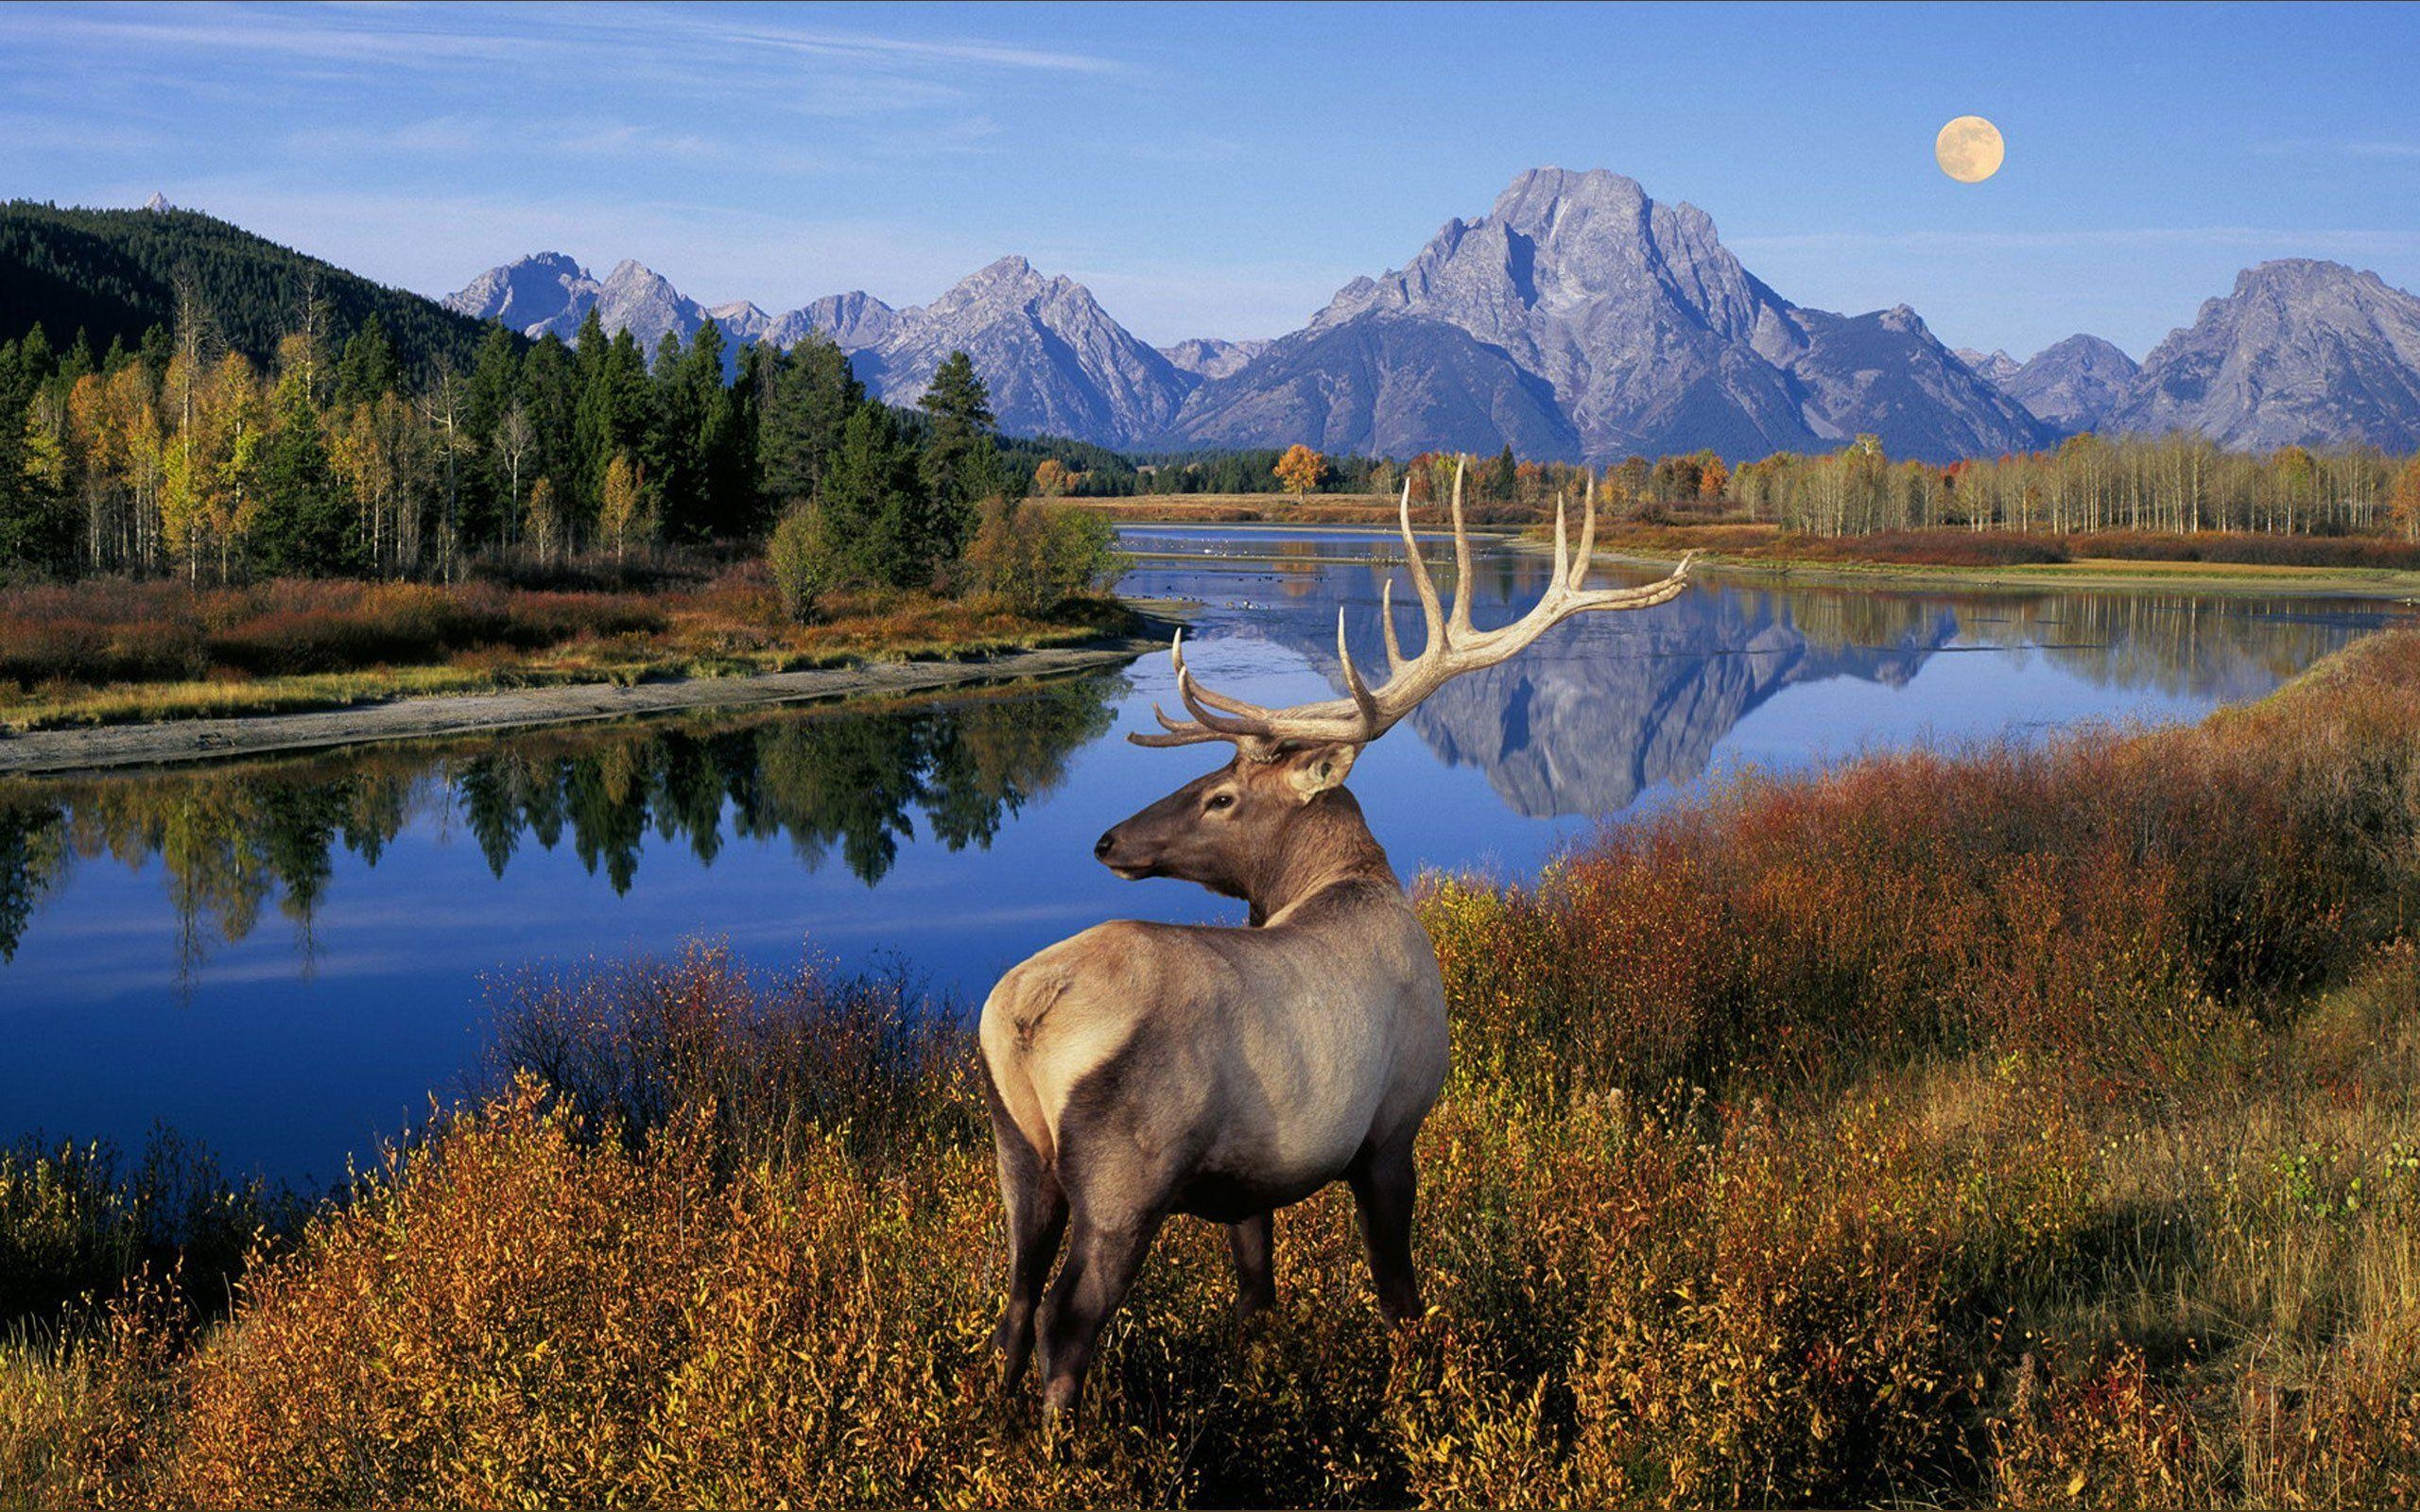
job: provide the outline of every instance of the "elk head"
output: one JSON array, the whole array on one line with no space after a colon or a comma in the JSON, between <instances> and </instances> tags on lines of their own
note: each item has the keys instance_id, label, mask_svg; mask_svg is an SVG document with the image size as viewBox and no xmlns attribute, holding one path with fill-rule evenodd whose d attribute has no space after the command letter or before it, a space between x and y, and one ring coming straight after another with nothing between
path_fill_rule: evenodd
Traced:
<instances>
[{"instance_id":1,"label":"elk head","mask_svg":"<svg viewBox=\"0 0 2420 1512\"><path fill-rule=\"evenodd\" d=\"M1296 838L1343 818L1359 825L1358 804L1340 786L1361 747L1376 739L1453 677L1505 662L1564 619L1584 611L1644 609L1667 602L1683 593L1691 558L1685 555L1667 576L1637 588L1584 590L1595 529L1593 476L1588 485L1577 558L1568 549L1563 500L1558 496L1553 571L1547 593L1521 619L1493 630L1471 625L1472 559L1462 511L1462 469L1459 464L1451 504L1458 586L1450 611L1443 608L1412 529L1408 480L1399 507L1399 521L1426 627L1426 641L1417 658L1404 656L1392 615L1392 579L1382 592L1382 627L1391 678L1375 691L1367 686L1350 657L1343 610L1339 611L1338 648L1347 697L1281 710L1265 709L1201 686L1184 662L1180 629L1170 649L1180 696L1193 718L1180 721L1154 708L1165 733L1130 733L1134 744L1163 747L1226 740L1236 748L1232 761L1116 825L1099 838L1095 855L1124 879L1167 876L1193 881L1225 895L1260 900L1259 882L1279 868Z\"/></svg>"}]
</instances>

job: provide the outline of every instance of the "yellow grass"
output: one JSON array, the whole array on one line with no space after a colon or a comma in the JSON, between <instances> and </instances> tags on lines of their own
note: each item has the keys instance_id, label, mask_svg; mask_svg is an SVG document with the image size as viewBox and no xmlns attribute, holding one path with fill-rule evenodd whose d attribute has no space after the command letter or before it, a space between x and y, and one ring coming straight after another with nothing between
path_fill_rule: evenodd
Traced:
<instances>
[{"instance_id":1,"label":"yellow grass","mask_svg":"<svg viewBox=\"0 0 2420 1512\"><path fill-rule=\"evenodd\" d=\"M668 679L742 677L889 660L963 659L1023 649L1076 644L1124 628L1131 616L1112 600L1073 601L1049 620L1021 616L994 599L953 600L922 595L886 594L838 598L829 617L803 627L782 624L764 605L667 595L664 631L582 638L538 651L472 650L435 664L372 667L345 672L100 684L47 683L28 689L0 681L0 729L34 730L328 710L418 696L585 683L631 684Z\"/></svg>"}]
</instances>

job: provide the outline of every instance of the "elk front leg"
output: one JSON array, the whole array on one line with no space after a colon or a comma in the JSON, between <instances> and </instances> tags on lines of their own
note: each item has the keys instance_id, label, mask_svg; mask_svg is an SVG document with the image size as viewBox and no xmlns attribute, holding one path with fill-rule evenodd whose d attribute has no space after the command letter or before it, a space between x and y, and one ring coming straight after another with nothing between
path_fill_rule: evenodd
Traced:
<instances>
[{"instance_id":1,"label":"elk front leg","mask_svg":"<svg viewBox=\"0 0 2420 1512\"><path fill-rule=\"evenodd\" d=\"M1236 1315L1240 1320L1274 1304L1275 1289L1273 1267L1273 1212L1266 1211L1226 1227L1237 1280Z\"/></svg>"},{"instance_id":2,"label":"elk front leg","mask_svg":"<svg viewBox=\"0 0 2420 1512\"><path fill-rule=\"evenodd\" d=\"M1041 1322L1046 1414L1072 1418L1100 1332L1131 1289L1161 1220L1157 1211L1099 1213L1078 1204L1067 1257L1043 1312Z\"/></svg>"},{"instance_id":3,"label":"elk front leg","mask_svg":"<svg viewBox=\"0 0 2420 1512\"><path fill-rule=\"evenodd\" d=\"M1421 1317L1423 1306L1411 1252L1411 1231L1417 1179L1409 1138L1398 1146L1385 1147L1372 1153L1348 1177L1357 1204L1357 1217L1382 1314L1391 1323L1401 1323Z\"/></svg>"}]
</instances>

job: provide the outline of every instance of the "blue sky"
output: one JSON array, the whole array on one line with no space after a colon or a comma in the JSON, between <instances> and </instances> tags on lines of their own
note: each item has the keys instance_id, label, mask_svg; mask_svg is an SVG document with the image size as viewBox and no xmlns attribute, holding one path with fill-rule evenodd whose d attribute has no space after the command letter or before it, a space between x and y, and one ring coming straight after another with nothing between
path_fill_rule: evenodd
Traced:
<instances>
[{"instance_id":1,"label":"blue sky","mask_svg":"<svg viewBox=\"0 0 2420 1512\"><path fill-rule=\"evenodd\" d=\"M1909 302L1949 342L2027 352L2083 329L2140 353L2256 260L2294 254L2336 258L2420 288L2420 7L250 7L12 5L0 9L0 195L131 205L158 191L375 277L437 295L517 254L560 249L597 268L635 256L706 302L746 297L777 311L849 287L912 303L1006 251L1080 279L1147 340L1277 335L1299 324L1347 279L1403 265L1449 215L1478 216L1524 167L1610 167L1706 210L1747 267L1797 302L1852 312ZM1995 119L2010 143L2005 169L1983 186L1955 185L1929 160L1937 127L1962 112Z\"/></svg>"}]
</instances>

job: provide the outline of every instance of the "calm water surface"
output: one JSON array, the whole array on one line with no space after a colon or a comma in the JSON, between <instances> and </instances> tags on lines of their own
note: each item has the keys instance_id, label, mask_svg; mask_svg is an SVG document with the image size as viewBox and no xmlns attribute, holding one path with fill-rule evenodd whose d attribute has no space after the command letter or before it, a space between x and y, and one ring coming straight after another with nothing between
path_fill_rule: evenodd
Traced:
<instances>
[{"instance_id":1,"label":"calm water surface","mask_svg":"<svg viewBox=\"0 0 2420 1512\"><path fill-rule=\"evenodd\" d=\"M95 780L0 785L0 1140L26 1130L138 1143L156 1121L209 1143L233 1166L323 1181L459 1088L484 1050L483 995L500 975L720 936L767 968L794 964L805 949L851 969L904 958L938 989L977 1001L1002 969L1046 943L1109 916L1237 922L1241 908L1175 882L1120 883L1089 858L1099 831L1219 762L1219 750L1139 750L1121 738L1176 701L1167 658L1036 690L856 713L804 711L568 730ZM1740 767L1796 770L1876 747L2039 737L2083 721L2178 721L2263 692L2397 611L2377 603L2107 594L1957 594L1700 584L1672 605L1567 623L1511 664L1455 681L1357 763L1352 782L1401 873L1449 867L1523 878L1606 817L1656 803ZM1383 668L1376 597L1402 547L1385 534L1169 526L1129 529L1128 594L1199 603L1189 660L1210 685L1271 705L1334 696L1336 609L1349 609L1357 662ZM1490 547L1479 561L1478 623L1500 623L1536 597L1547 571L1535 558ZM1417 644L1417 610L1397 603L1403 635Z\"/></svg>"}]
</instances>

